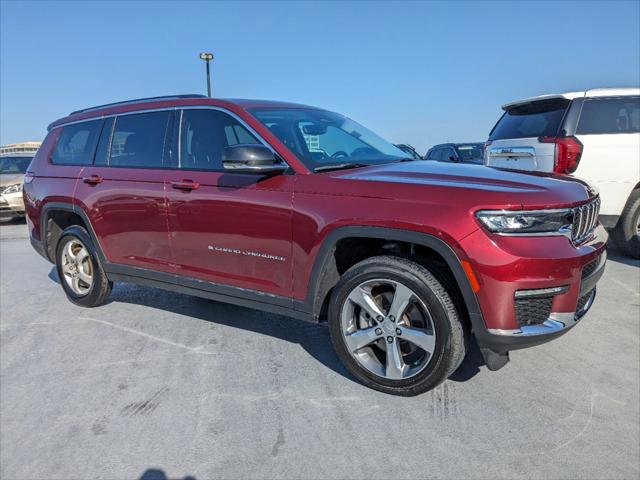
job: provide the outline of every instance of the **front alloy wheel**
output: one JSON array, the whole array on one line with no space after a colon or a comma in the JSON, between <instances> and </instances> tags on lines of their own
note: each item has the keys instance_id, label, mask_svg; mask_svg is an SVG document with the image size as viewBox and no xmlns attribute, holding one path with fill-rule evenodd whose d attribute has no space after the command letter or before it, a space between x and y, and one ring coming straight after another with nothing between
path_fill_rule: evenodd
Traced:
<instances>
[{"instance_id":1,"label":"front alloy wheel","mask_svg":"<svg viewBox=\"0 0 640 480\"><path fill-rule=\"evenodd\" d=\"M432 359L435 346L436 336L429 310L412 289L399 282L387 279L375 279L362 282L352 290L342 308L341 322L344 339L350 353L359 364L374 374L387 379L398 380L411 377L422 371Z\"/></svg>"}]
</instances>

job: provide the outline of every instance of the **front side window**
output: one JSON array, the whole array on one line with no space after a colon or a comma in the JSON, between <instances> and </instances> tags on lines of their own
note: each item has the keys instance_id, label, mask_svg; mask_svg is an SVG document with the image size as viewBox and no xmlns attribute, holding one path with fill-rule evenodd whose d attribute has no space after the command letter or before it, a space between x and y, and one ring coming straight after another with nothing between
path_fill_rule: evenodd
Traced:
<instances>
[{"instance_id":1,"label":"front side window","mask_svg":"<svg viewBox=\"0 0 640 480\"><path fill-rule=\"evenodd\" d=\"M491 141L504 139L525 138L547 136L556 136L566 111L570 103L566 98L556 99L544 100L518 105L512 108L508 109L493 129L489 137Z\"/></svg>"},{"instance_id":2,"label":"front side window","mask_svg":"<svg viewBox=\"0 0 640 480\"><path fill-rule=\"evenodd\" d=\"M621 97L619 98L585 99L576 131L577 134L607 134L636 133L640 132L640 97Z\"/></svg>"},{"instance_id":3,"label":"front side window","mask_svg":"<svg viewBox=\"0 0 640 480\"><path fill-rule=\"evenodd\" d=\"M185 109L182 114L182 120L180 144L180 168L185 169L223 171L222 156L225 147L240 144L256 144L261 143L241 123L231 116L221 111L209 109Z\"/></svg>"},{"instance_id":4,"label":"front side window","mask_svg":"<svg viewBox=\"0 0 640 480\"><path fill-rule=\"evenodd\" d=\"M358 164L371 165L387 163L407 158L407 154L395 146L354 121L337 113L314 109L300 108L284 108L280 109L253 109L249 111L264 125L311 170L335 164Z\"/></svg>"},{"instance_id":5,"label":"front side window","mask_svg":"<svg viewBox=\"0 0 640 480\"><path fill-rule=\"evenodd\" d=\"M93 155L102 120L95 120L64 126L51 157L51 163L65 165L88 165L93 163Z\"/></svg>"},{"instance_id":6,"label":"front side window","mask_svg":"<svg viewBox=\"0 0 640 480\"><path fill-rule=\"evenodd\" d=\"M109 166L122 167L161 168L163 164L163 156L165 137L169 115L167 111L117 116L111 141L109 161Z\"/></svg>"},{"instance_id":7,"label":"front side window","mask_svg":"<svg viewBox=\"0 0 640 480\"><path fill-rule=\"evenodd\" d=\"M33 157L25 156L6 156L4 157L0 157L0 174L18 174L25 173Z\"/></svg>"}]
</instances>

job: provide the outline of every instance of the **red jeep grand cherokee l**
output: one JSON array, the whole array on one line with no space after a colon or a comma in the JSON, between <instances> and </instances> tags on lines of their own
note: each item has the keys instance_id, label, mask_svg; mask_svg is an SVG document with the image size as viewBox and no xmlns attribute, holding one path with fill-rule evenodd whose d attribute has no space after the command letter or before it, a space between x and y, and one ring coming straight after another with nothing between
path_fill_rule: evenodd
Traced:
<instances>
[{"instance_id":1,"label":"red jeep grand cherokee l","mask_svg":"<svg viewBox=\"0 0 640 480\"><path fill-rule=\"evenodd\" d=\"M328 324L336 352L352 374L369 387L393 394L413 395L435 387L459 366L473 335L490 370L506 364L509 351L550 341L573 327L592 305L596 284L604 270L607 234L597 220L599 199L587 184L569 177L512 172L475 165L412 161L400 150L344 115L307 106L255 100L218 100L192 95L137 100L81 110L53 123L26 176L24 194L32 245L47 259L55 263L64 292L74 304L91 307L104 303L114 281L135 282Z\"/></svg>"}]
</instances>

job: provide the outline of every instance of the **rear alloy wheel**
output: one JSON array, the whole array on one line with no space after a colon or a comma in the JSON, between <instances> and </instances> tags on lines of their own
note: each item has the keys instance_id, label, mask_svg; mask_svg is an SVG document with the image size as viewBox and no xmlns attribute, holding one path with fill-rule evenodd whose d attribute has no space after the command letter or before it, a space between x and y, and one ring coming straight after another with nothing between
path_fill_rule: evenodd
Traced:
<instances>
[{"instance_id":1,"label":"rear alloy wheel","mask_svg":"<svg viewBox=\"0 0 640 480\"><path fill-rule=\"evenodd\" d=\"M56 267L61 284L69 300L79 306L92 307L103 304L111 292L112 284L107 278L94 247L90 237L85 229L79 226L71 226L64 230L58 242L56 254Z\"/></svg>"},{"instance_id":2,"label":"rear alloy wheel","mask_svg":"<svg viewBox=\"0 0 640 480\"><path fill-rule=\"evenodd\" d=\"M399 395L414 395L433 388L448 377L457 368L465 354L464 330L450 296L440 282L424 267L405 258L382 256L363 261L348 270L335 288L330 305L329 318L332 340L339 356L347 368L363 383L375 389Z\"/></svg>"}]
</instances>

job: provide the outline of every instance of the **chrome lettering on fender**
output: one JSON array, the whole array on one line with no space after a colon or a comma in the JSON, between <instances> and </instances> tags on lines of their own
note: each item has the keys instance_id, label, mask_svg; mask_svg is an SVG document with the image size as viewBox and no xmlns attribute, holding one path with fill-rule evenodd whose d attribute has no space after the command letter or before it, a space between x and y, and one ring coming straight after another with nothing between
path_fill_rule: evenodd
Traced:
<instances>
[{"instance_id":1,"label":"chrome lettering on fender","mask_svg":"<svg viewBox=\"0 0 640 480\"><path fill-rule=\"evenodd\" d=\"M231 254L262 258L270 260L273 260L282 262L286 261L286 257L285 257L259 252L224 247L209 245L207 248L212 251L223 253L227 253Z\"/></svg>"}]
</instances>

